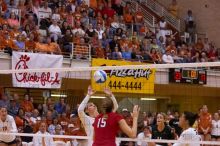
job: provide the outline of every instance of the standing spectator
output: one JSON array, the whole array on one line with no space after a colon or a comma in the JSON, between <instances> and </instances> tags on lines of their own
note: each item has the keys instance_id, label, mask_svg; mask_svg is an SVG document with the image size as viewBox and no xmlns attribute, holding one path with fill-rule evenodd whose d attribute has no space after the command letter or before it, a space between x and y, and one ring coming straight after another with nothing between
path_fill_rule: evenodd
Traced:
<instances>
[{"instance_id":1,"label":"standing spectator","mask_svg":"<svg viewBox=\"0 0 220 146\"><path fill-rule=\"evenodd\" d=\"M139 35L140 33L140 28L142 27L144 20L144 18L143 13L141 7L139 7L137 13L136 11L134 19L135 21L135 25L136 31Z\"/></svg>"},{"instance_id":2,"label":"standing spectator","mask_svg":"<svg viewBox=\"0 0 220 146\"><path fill-rule=\"evenodd\" d=\"M167 27L167 23L164 16L162 16L160 21L159 22L158 27L159 25L159 37L162 36L165 43L166 41L166 33Z\"/></svg>"},{"instance_id":3,"label":"standing spectator","mask_svg":"<svg viewBox=\"0 0 220 146\"><path fill-rule=\"evenodd\" d=\"M49 137L44 137L34 136L33 138L33 142L34 146L52 146L53 144L53 138ZM40 124L39 131L35 134L42 135L40 134L50 135L47 131L47 124L45 122L41 122Z\"/></svg>"},{"instance_id":4,"label":"standing spectator","mask_svg":"<svg viewBox=\"0 0 220 146\"><path fill-rule=\"evenodd\" d=\"M54 43L55 41L56 43L61 36L61 30L57 23L57 20L54 19L52 22L53 22L50 26L48 30L50 35L51 39L53 39Z\"/></svg>"},{"instance_id":5,"label":"standing spectator","mask_svg":"<svg viewBox=\"0 0 220 146\"><path fill-rule=\"evenodd\" d=\"M55 103L54 109L59 113L57 114L61 114L65 112L66 111L66 107L65 98L60 98L60 103L59 101L56 105Z\"/></svg>"},{"instance_id":6,"label":"standing spectator","mask_svg":"<svg viewBox=\"0 0 220 146\"><path fill-rule=\"evenodd\" d=\"M101 40L102 38L102 36L104 32L104 30L102 29L100 24L98 24L95 30L95 31L98 35L98 39Z\"/></svg>"},{"instance_id":7,"label":"standing spectator","mask_svg":"<svg viewBox=\"0 0 220 146\"><path fill-rule=\"evenodd\" d=\"M171 129L168 125L165 124L166 119L164 118L166 117L165 114L161 113L160 112L157 116L156 123L156 125L152 126L152 139L165 139L169 140L174 139L174 135L172 134ZM165 146L170 146L173 144L167 143L161 143L158 145ZM154 144L155 143L150 143L149 142L150 146L153 146Z\"/></svg>"},{"instance_id":8,"label":"standing spectator","mask_svg":"<svg viewBox=\"0 0 220 146\"><path fill-rule=\"evenodd\" d=\"M212 121L212 128L211 135L212 141L220 141L220 124L219 113L214 113L214 117Z\"/></svg>"},{"instance_id":9,"label":"standing spectator","mask_svg":"<svg viewBox=\"0 0 220 146\"><path fill-rule=\"evenodd\" d=\"M151 135L152 137L151 133L150 128L146 126L144 127L142 132L138 134L137 139L141 139L139 140L144 139L151 139ZM144 142L138 141L137 144L137 146L148 146L147 142L142 141Z\"/></svg>"},{"instance_id":10,"label":"standing spectator","mask_svg":"<svg viewBox=\"0 0 220 146\"><path fill-rule=\"evenodd\" d=\"M172 3L170 5L168 9L169 9L169 11L173 16L178 17L179 13L179 6L177 2L177 0L172 0Z\"/></svg>"},{"instance_id":11,"label":"standing spectator","mask_svg":"<svg viewBox=\"0 0 220 146\"><path fill-rule=\"evenodd\" d=\"M211 139L211 132L212 128L211 130L212 122L212 117L210 113L208 113L208 109L207 105L203 105L202 107L202 111L200 115L200 117L198 123L198 131L202 138L202 140L206 141L210 141Z\"/></svg>"},{"instance_id":12,"label":"standing spectator","mask_svg":"<svg viewBox=\"0 0 220 146\"><path fill-rule=\"evenodd\" d=\"M190 33L189 34L189 38L190 36L189 40L190 38L189 43L191 43L195 41L195 40L194 36L196 27L195 19L193 15L192 10L188 10L187 15L185 19L185 24L186 32Z\"/></svg>"}]
</instances>

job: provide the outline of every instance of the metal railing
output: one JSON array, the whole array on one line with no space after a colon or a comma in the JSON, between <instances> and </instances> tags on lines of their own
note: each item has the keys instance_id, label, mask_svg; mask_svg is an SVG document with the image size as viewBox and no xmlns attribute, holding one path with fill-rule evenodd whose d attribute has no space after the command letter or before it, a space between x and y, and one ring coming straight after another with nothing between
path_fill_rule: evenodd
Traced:
<instances>
[{"instance_id":1,"label":"metal railing","mask_svg":"<svg viewBox=\"0 0 220 146\"><path fill-rule=\"evenodd\" d=\"M140 6L138 2L134 0L123 0L122 3L123 6L125 6L126 2L130 2L131 4L131 8L132 12L137 12L139 7L140 8L142 8L141 9L143 13L144 18L144 22L148 25L150 30L153 32L155 32L155 28L156 20L154 16L149 12L142 7Z\"/></svg>"},{"instance_id":2,"label":"metal railing","mask_svg":"<svg viewBox=\"0 0 220 146\"><path fill-rule=\"evenodd\" d=\"M174 28L180 32L184 31L184 20L178 18L174 16L163 6L156 1L154 0L141 0L142 5L143 4L159 16L161 17L164 16L169 24L174 27Z\"/></svg>"}]
</instances>

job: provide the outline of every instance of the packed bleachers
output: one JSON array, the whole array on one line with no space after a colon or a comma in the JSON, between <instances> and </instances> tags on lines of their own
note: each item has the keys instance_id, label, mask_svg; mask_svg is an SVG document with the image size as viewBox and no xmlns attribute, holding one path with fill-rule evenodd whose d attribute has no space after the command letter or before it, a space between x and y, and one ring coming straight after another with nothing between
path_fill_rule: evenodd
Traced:
<instances>
[{"instance_id":1,"label":"packed bleachers","mask_svg":"<svg viewBox=\"0 0 220 146\"><path fill-rule=\"evenodd\" d=\"M130 10L131 5L128 1L125 6L122 6L122 1L106 0L88 0L84 1L80 0L76 1L75 0L57 1L53 0L43 1L34 0L28 1L23 0L7 1L2 0L1 4L2 8L1 15L1 50L7 53L11 54L13 50L20 51L41 52L46 53L65 54L63 55L69 54L77 59L102 58L121 60L134 60L158 63L182 63L195 62L218 61L219 57L219 51L212 42L205 38L205 40L198 39L197 42L189 42L183 37L174 36L166 30L166 20L162 18L158 23L158 27L155 28L155 33L151 32L144 20L144 16L140 8L135 13ZM191 24L187 18L187 27Z\"/></svg>"}]
</instances>

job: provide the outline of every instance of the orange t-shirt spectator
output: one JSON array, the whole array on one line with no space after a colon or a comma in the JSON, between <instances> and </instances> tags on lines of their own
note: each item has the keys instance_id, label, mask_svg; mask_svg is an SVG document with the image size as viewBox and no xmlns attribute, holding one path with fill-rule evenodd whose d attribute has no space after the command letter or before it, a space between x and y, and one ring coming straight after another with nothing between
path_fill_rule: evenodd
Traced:
<instances>
[{"instance_id":1,"label":"orange t-shirt spectator","mask_svg":"<svg viewBox=\"0 0 220 146\"><path fill-rule=\"evenodd\" d=\"M198 121L198 132L205 137L207 136L205 135L209 135L211 131L212 119L212 117L210 113L208 113L208 109L206 105L203 105L201 115L200 113L200 117ZM203 140L209 140L207 139L203 138L205 139Z\"/></svg>"},{"instance_id":2,"label":"orange t-shirt spectator","mask_svg":"<svg viewBox=\"0 0 220 146\"><path fill-rule=\"evenodd\" d=\"M34 109L34 107L32 103L29 99L29 95L27 94L25 94L24 102L23 100L21 103L21 108L23 108L25 112L32 112Z\"/></svg>"}]
</instances>

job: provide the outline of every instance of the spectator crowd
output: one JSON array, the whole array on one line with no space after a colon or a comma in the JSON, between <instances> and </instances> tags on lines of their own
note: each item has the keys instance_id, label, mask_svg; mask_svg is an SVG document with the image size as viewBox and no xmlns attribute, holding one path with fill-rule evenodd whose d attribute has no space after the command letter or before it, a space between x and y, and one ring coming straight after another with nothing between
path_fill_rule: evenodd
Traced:
<instances>
[{"instance_id":1,"label":"spectator crowd","mask_svg":"<svg viewBox=\"0 0 220 146\"><path fill-rule=\"evenodd\" d=\"M14 51L22 51L39 52L61 54L74 52L74 57L78 59L87 59L90 53L94 58L101 58L121 60L130 60L143 61L157 63L186 63L197 62L218 61L220 52L207 38L203 40L199 38L197 42L185 42L184 38L177 39L172 35L165 34L167 27L167 23L163 16L158 22L158 26L155 33L150 30L144 20L144 15L140 5L136 12L131 11L131 3L128 1L124 7L121 0L0 0L1 9L1 14L0 23L1 27L0 36L0 49L10 54ZM192 35L195 26L194 17L190 9L185 20L187 31ZM177 2L173 2L171 7L169 8L173 15L177 15L178 6ZM90 50L88 46L92 46Z\"/></svg>"},{"instance_id":2,"label":"spectator crowd","mask_svg":"<svg viewBox=\"0 0 220 146\"><path fill-rule=\"evenodd\" d=\"M24 99L20 99L17 93L12 96L7 95L9 94L4 94L0 102L0 107L6 107L8 111L8 114L14 117L19 133L32 133L54 135L87 136L84 128L82 125L78 115L78 106L71 111L70 106L66 103L65 98L60 98L59 102L54 102L52 98L47 98L45 103L36 105L31 97L27 94L24 95ZM138 127L138 133L137 138L142 139L166 139L171 140L178 139L182 131L178 124L180 115L177 111L169 111L165 114L166 113L148 113L143 111L139 118ZM198 118L195 123L193 127L196 129L203 140L211 141L220 141L220 117L219 119L220 110L213 114L209 113L207 105L203 105L198 111ZM132 117L131 112L125 108L121 110L123 111L118 111L122 116L125 120L129 126L132 126ZM146 143L139 141L137 143L131 142L122 142L118 145L123 146L153 146L155 143ZM17 142L30 142L34 141L35 144L40 142L36 138L32 139L32 137L17 137ZM70 141L76 144L83 143L84 141L68 139L58 138L54 138L50 141L61 141L65 142ZM125 137L127 136L119 131L118 137ZM168 146L171 144L162 144L162 146ZM124 104L123 107L127 107ZM45 144L49 146L51 144Z\"/></svg>"}]
</instances>

